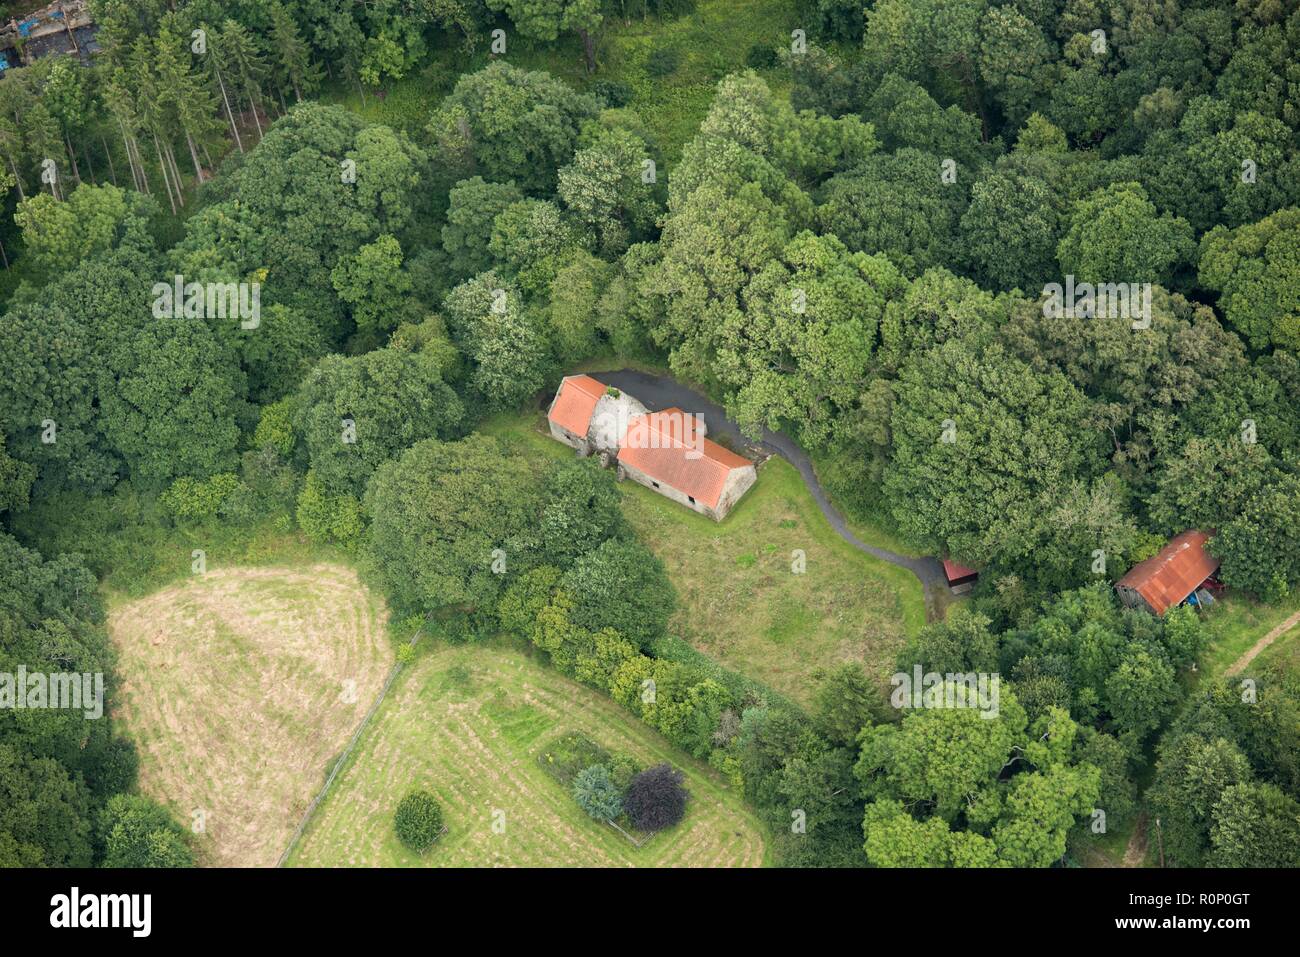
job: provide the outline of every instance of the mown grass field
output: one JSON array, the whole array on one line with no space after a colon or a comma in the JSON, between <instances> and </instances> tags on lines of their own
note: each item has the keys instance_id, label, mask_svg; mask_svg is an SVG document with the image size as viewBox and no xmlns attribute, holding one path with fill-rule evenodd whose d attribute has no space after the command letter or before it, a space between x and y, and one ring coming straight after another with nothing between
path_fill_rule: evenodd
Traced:
<instances>
[{"instance_id":1,"label":"mown grass field","mask_svg":"<svg viewBox=\"0 0 1300 957\"><path fill-rule=\"evenodd\" d=\"M194 836L199 863L218 866L274 866L334 759L341 752L382 685L394 659L383 603L363 586L352 569L337 565L306 564L291 568L212 568L204 575L135 600L110 594L109 631L118 653L122 685L115 715L139 749L141 791L170 808L186 826L202 815L202 830Z\"/></svg>"},{"instance_id":2,"label":"mown grass field","mask_svg":"<svg viewBox=\"0 0 1300 957\"><path fill-rule=\"evenodd\" d=\"M626 83L634 93L628 107L638 114L671 168L707 113L718 79L745 68L746 55L753 45L787 46L798 17L790 0L747 0L742 5L729 0L699 0L696 11L673 20L608 18L598 41L598 71L588 75L577 35L566 35L551 43L534 43L508 30L506 60L522 68L547 71L583 91L602 80ZM445 47L431 51L428 64L403 79L383 84L383 97L336 87L328 97L373 121L412 132L422 129L439 100L450 92L459 76L478 70L490 62L486 35L475 49L464 53L451 37ZM646 64L655 50L672 50L677 56L677 67L668 75L654 76ZM789 85L788 72L778 68L760 71L774 91L785 92Z\"/></svg>"},{"instance_id":3,"label":"mown grass field","mask_svg":"<svg viewBox=\"0 0 1300 957\"><path fill-rule=\"evenodd\" d=\"M504 643L456 647L438 642L423 649L417 660L403 671L289 859L293 866L759 866L767 855L762 827L742 803L741 795L710 768L686 756L607 697L567 679L533 657L527 649ZM684 821L653 836L639 849L613 829L589 818L537 759L558 737L576 730L611 752L629 755L644 766L667 761L684 771L690 797ZM442 803L447 832L423 855L405 849L393 833L393 813L402 796L415 787L429 789Z\"/></svg>"},{"instance_id":4,"label":"mown grass field","mask_svg":"<svg viewBox=\"0 0 1300 957\"><path fill-rule=\"evenodd\" d=\"M774 457L760 467L758 481L725 520L718 524L634 483L623 483L624 511L641 539L661 558L678 593L679 606L668 629L722 665L805 704L809 702L817 669L845 661L860 661L871 675L884 681L905 638L925 624L924 596L919 582L909 572L859 552L834 533L791 464ZM549 437L541 414L496 419L483 430L512 437L541 454L564 460L573 452ZM795 550L803 551L806 569L801 575L793 570Z\"/></svg>"}]
</instances>

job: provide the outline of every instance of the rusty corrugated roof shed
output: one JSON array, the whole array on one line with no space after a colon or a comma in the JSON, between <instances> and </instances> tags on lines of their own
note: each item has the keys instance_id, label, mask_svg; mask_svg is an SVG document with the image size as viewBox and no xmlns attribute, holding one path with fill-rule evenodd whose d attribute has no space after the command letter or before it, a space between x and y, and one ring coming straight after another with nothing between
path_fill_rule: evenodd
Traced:
<instances>
[{"instance_id":1,"label":"rusty corrugated roof shed","mask_svg":"<svg viewBox=\"0 0 1300 957\"><path fill-rule=\"evenodd\" d=\"M1219 568L1220 562L1206 550L1205 546L1211 535L1198 530L1188 530L1175 537L1156 555L1134 566L1118 581L1116 585L1135 589L1157 614L1162 614L1170 608L1179 604Z\"/></svg>"}]
</instances>

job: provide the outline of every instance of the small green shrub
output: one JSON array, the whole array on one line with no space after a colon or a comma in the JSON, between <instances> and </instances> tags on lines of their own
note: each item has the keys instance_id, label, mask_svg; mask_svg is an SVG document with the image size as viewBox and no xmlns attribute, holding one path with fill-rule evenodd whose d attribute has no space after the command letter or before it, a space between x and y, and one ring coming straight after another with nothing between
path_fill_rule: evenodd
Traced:
<instances>
[{"instance_id":1,"label":"small green shrub","mask_svg":"<svg viewBox=\"0 0 1300 957\"><path fill-rule=\"evenodd\" d=\"M203 481L188 477L179 477L160 497L160 505L176 519L198 521L215 517L225 503L239 488L239 478L231 473L221 473Z\"/></svg>"},{"instance_id":2,"label":"small green shrub","mask_svg":"<svg viewBox=\"0 0 1300 957\"><path fill-rule=\"evenodd\" d=\"M578 805L592 818L602 821L615 820L622 812L622 793L614 781L609 769L603 765L594 765L580 771L574 781L573 796Z\"/></svg>"},{"instance_id":3,"label":"small green shrub","mask_svg":"<svg viewBox=\"0 0 1300 957\"><path fill-rule=\"evenodd\" d=\"M454 645L465 644L489 639L495 634L495 623L492 614L482 610L466 613L457 613L438 621L434 627L436 634L440 634L443 640Z\"/></svg>"},{"instance_id":4,"label":"small green shrub","mask_svg":"<svg viewBox=\"0 0 1300 957\"><path fill-rule=\"evenodd\" d=\"M633 90L629 85L620 81L608 80L601 80L592 85L591 91L596 97L604 102L607 108L617 109L625 106L632 100Z\"/></svg>"},{"instance_id":5,"label":"small green shrub","mask_svg":"<svg viewBox=\"0 0 1300 957\"><path fill-rule=\"evenodd\" d=\"M178 868L195 866L185 831L162 806L145 797L127 794L117 794L110 799L100 817L100 840L105 849L104 865L116 868Z\"/></svg>"},{"instance_id":6,"label":"small green shrub","mask_svg":"<svg viewBox=\"0 0 1300 957\"><path fill-rule=\"evenodd\" d=\"M356 498L348 494L330 495L313 471L309 470L303 488L298 497L296 515L299 526L306 535L315 541L340 543L345 546L352 546L359 540L363 529L363 524L360 504Z\"/></svg>"},{"instance_id":7,"label":"small green shrub","mask_svg":"<svg viewBox=\"0 0 1300 957\"><path fill-rule=\"evenodd\" d=\"M395 830L400 841L411 850L422 852L432 845L443 830L442 809L432 794L423 790L415 790L406 795L399 804L394 816Z\"/></svg>"},{"instance_id":8,"label":"small green shrub","mask_svg":"<svg viewBox=\"0 0 1300 957\"><path fill-rule=\"evenodd\" d=\"M774 68L778 62L778 58L775 48L769 45L755 44L749 48L745 60L747 66L757 70Z\"/></svg>"},{"instance_id":9,"label":"small green shrub","mask_svg":"<svg viewBox=\"0 0 1300 957\"><path fill-rule=\"evenodd\" d=\"M552 741L538 756L538 763L546 773L566 788L571 788L578 775L582 770L595 765L611 765L611 754L580 732L569 732Z\"/></svg>"},{"instance_id":10,"label":"small green shrub","mask_svg":"<svg viewBox=\"0 0 1300 957\"><path fill-rule=\"evenodd\" d=\"M648 74L653 77L666 77L675 73L679 66L681 58L680 53L677 49L670 47L664 47L653 50L648 57L646 63L646 69Z\"/></svg>"},{"instance_id":11,"label":"small green shrub","mask_svg":"<svg viewBox=\"0 0 1300 957\"><path fill-rule=\"evenodd\" d=\"M633 758L624 754L615 754L608 764L611 778L620 795L625 793L632 780L642 769L641 765Z\"/></svg>"},{"instance_id":12,"label":"small green shrub","mask_svg":"<svg viewBox=\"0 0 1300 957\"><path fill-rule=\"evenodd\" d=\"M271 447L282 456L287 457L292 454L296 439L292 422L296 411L294 398L286 397L263 408L254 433L253 443L256 448Z\"/></svg>"}]
</instances>

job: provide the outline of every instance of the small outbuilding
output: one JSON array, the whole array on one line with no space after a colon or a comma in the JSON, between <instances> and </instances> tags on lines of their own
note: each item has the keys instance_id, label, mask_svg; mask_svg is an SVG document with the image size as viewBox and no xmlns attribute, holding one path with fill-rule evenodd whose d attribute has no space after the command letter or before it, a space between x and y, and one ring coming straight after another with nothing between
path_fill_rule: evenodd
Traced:
<instances>
[{"instance_id":1,"label":"small outbuilding","mask_svg":"<svg viewBox=\"0 0 1300 957\"><path fill-rule=\"evenodd\" d=\"M1170 608L1189 602L1200 605L1212 600L1211 592L1220 587L1213 577L1221 563L1209 553L1205 546L1211 537L1209 533L1196 530L1188 530L1175 537L1154 556L1132 567L1114 586L1122 603L1129 607L1147 609L1157 615L1162 615Z\"/></svg>"},{"instance_id":2,"label":"small outbuilding","mask_svg":"<svg viewBox=\"0 0 1300 957\"><path fill-rule=\"evenodd\" d=\"M947 583L954 593L961 594L971 590L978 577L978 572L951 559L945 558L942 562Z\"/></svg>"}]
</instances>

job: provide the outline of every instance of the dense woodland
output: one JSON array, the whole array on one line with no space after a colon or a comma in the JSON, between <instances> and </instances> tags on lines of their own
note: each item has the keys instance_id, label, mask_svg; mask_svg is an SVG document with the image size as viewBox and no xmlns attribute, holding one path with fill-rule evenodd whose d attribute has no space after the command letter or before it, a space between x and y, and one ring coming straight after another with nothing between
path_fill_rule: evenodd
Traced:
<instances>
[{"instance_id":1,"label":"dense woodland","mask_svg":"<svg viewBox=\"0 0 1300 957\"><path fill-rule=\"evenodd\" d=\"M528 639L560 671L606 692L686 751L727 773L771 827L778 863L819 866L1049 866L1074 862L1099 807L1119 830L1144 809L1161 820L1169 865L1300 865L1300 677L1279 671L1259 674L1257 700L1193 674L1207 631L1189 608L1159 619L1118 606L1109 584L1184 528L1212 529L1223 582L1237 593L1278 603L1300 582L1300 20L1295 3L1155 0L807 0L719 81L706 117L678 157L656 143L627 83L601 73L601 34L627 18L690 18L692 5L586 0L198 0L94 0L102 52L88 69L71 58L45 59L0 79L0 129L10 279L0 360L0 670L113 671L96 578L109 572L130 529L278 524L347 550L382 582L397 613L429 619L446 641L474 641L502 631ZM1003 675L999 721L967 709L894 711L883 688L854 665L830 669L811 712L713 664L666 631L675 597L663 567L624 522L612 476L591 462L544 463L478 428L491 417L531 408L577 362L609 356L664 367L708 392L748 429L782 429L812 454L839 508L930 554L950 555L983 571L978 594L908 642L898 667ZM135 755L107 720L0 710L0 865L176 865L190 860L184 828L134 790ZM538 45L569 42L591 72L582 88L500 58L466 75L409 131L370 124L326 95L356 89L372 97L435 58L487 47L496 28ZM153 316L154 284L187 281L261 284L261 321ZM1047 317L1044 285L1075 283L1153 283L1149 328L1120 317ZM806 811L806 834L791 831L792 809Z\"/></svg>"}]
</instances>

